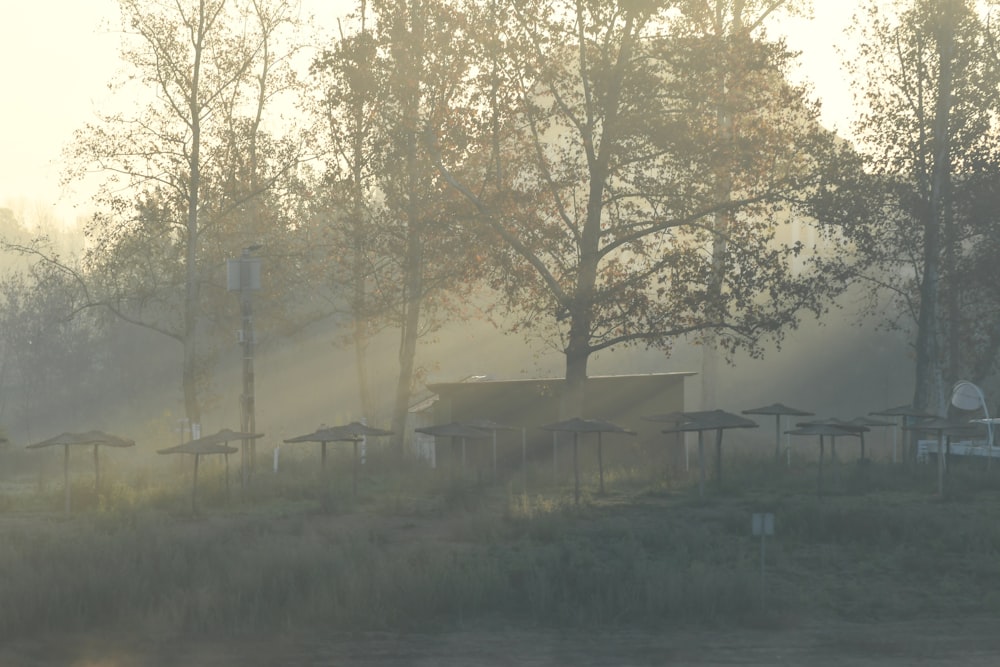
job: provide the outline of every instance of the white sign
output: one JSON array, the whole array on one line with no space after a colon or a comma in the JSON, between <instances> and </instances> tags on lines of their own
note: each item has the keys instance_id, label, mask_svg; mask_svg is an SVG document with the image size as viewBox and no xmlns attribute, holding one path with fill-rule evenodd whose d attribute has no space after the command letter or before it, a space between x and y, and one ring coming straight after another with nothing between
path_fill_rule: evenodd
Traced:
<instances>
[{"instance_id":1,"label":"white sign","mask_svg":"<svg viewBox=\"0 0 1000 667\"><path fill-rule=\"evenodd\" d=\"M752 536L774 536L774 513L754 513L752 516Z\"/></svg>"}]
</instances>

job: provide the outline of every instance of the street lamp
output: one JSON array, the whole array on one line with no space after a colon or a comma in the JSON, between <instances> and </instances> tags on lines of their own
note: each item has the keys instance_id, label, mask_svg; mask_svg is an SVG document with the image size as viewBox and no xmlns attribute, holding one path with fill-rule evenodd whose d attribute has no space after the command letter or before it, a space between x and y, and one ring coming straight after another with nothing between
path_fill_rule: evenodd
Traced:
<instances>
[{"instance_id":1,"label":"street lamp","mask_svg":"<svg viewBox=\"0 0 1000 667\"><path fill-rule=\"evenodd\" d=\"M961 410L970 411L982 409L985 415L985 419L979 420L972 420L987 424L988 436L988 456L987 469L991 466L993 443L993 426L994 420L990 417L985 397L981 389L971 382L962 380L954 385L951 398L951 405Z\"/></svg>"},{"instance_id":2,"label":"street lamp","mask_svg":"<svg viewBox=\"0 0 1000 667\"><path fill-rule=\"evenodd\" d=\"M236 336L243 349L243 389L240 399L241 431L245 433L255 433L254 371L253 367L254 341L251 294L260 289L260 258L251 255L263 246L255 244L243 249L240 258L227 260L227 290L238 291L240 298L242 325ZM248 443L245 439L241 448L241 484L246 486L248 473L253 464L253 455L248 462L247 447Z\"/></svg>"}]
</instances>

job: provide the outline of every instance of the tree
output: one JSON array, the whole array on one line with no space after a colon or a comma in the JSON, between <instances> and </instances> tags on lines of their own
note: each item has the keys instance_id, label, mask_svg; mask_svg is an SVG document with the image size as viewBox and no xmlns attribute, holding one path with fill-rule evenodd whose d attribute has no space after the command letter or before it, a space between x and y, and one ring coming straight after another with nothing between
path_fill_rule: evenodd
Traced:
<instances>
[{"instance_id":1,"label":"tree","mask_svg":"<svg viewBox=\"0 0 1000 667\"><path fill-rule=\"evenodd\" d=\"M6 271L0 278L0 327L5 332L0 347L0 392L3 396L0 409L6 423L20 426L28 438L41 426L50 430L57 424L92 418L97 405L108 389L104 372L111 352L104 344L107 327L95 313L80 315L80 292L71 274L61 270L56 263L38 260L39 254L26 262L24 266ZM43 238L28 241L48 256L52 255L51 246Z\"/></svg>"},{"instance_id":2,"label":"tree","mask_svg":"<svg viewBox=\"0 0 1000 667\"><path fill-rule=\"evenodd\" d=\"M824 185L840 151L832 135L816 124L816 109L782 77L788 58L780 46L744 41L728 56L753 56L738 93L741 130L719 141L719 106L735 102L718 98L717 68L733 62L703 64L712 44L681 29L672 33L667 11L653 3L515 0L498 4L482 40L489 46L502 34L501 62L500 77L480 86L482 99L495 91L514 91L502 111L482 104L484 119L473 127L487 129L469 141L480 153L459 163L439 155L438 165L450 183L472 202L499 242L493 257L497 281L516 328L538 332L560 347L566 358L565 416L582 415L588 359L598 351L636 343L668 351L681 336L701 340L707 335L730 352L741 346L759 354L762 341L795 324L802 310L822 311L824 297L839 287L821 274L797 272L801 246L777 241L775 215L794 216L800 205ZM722 255L711 250L724 240L724 271ZM713 226L720 215L728 220L724 229Z\"/></svg>"},{"instance_id":3,"label":"tree","mask_svg":"<svg viewBox=\"0 0 1000 667\"><path fill-rule=\"evenodd\" d=\"M69 152L72 179L94 169L106 177L96 198L101 210L87 226L90 245L85 265L91 303L108 307L123 319L175 339L183 348L181 380L186 415L192 424L200 422L209 357L206 334L211 314L219 311L205 297L220 296L222 259L247 243L280 238L280 184L300 158L296 146L265 130L267 114L282 92L294 84L286 53L280 50L282 37L294 24L294 4L285 0L201 0L171 1L119 0L124 38L122 57L131 70L115 89L122 98L141 100L137 109L111 113L79 131Z\"/></svg>"},{"instance_id":4,"label":"tree","mask_svg":"<svg viewBox=\"0 0 1000 667\"><path fill-rule=\"evenodd\" d=\"M379 103L385 96L385 65L368 25L367 1L361 0L356 18L357 33L345 35L342 28L337 40L314 61L310 70L319 99L309 111L323 120L317 143L328 147L328 158L316 188L311 189L311 215L325 219L323 246L329 249L321 258L331 270L323 271L334 294L346 293L351 296L339 309L351 322L349 341L354 346L356 375L362 414L367 420L375 416L368 366L369 341L379 325L380 297L377 280L384 262L374 251L373 245L378 173L383 164L385 136L378 119Z\"/></svg>"},{"instance_id":5,"label":"tree","mask_svg":"<svg viewBox=\"0 0 1000 667\"><path fill-rule=\"evenodd\" d=\"M353 336L362 384L364 344L371 331L388 325L399 329L398 372L391 411L397 451L401 451L406 418L415 382L419 377L416 346L422 337L436 330L461 304L479 269L472 235L457 222L468 213L468 204L440 182L422 140L423 127L435 125L450 133L465 120L453 100L462 78L474 64L471 52L462 49L469 21L447 3L417 0L382 0L371 3L371 28L362 2L358 33L342 38L313 65L324 100L320 110L329 123L329 159L318 202L326 209L330 257L346 258L344 272L331 276L332 283L348 287L347 313L354 324Z\"/></svg>"},{"instance_id":6,"label":"tree","mask_svg":"<svg viewBox=\"0 0 1000 667\"><path fill-rule=\"evenodd\" d=\"M722 293L729 259L728 246L733 214L725 205L738 194L742 184L737 181L748 173L739 166L740 143L762 139L773 146L774 139L763 137L771 129L771 121L776 110L776 90L785 84L780 75L791 55L778 44L769 44L761 37L768 19L778 12L798 13L803 3L790 0L714 0L681 3L681 19L674 23L674 31L683 37L679 42L678 54L686 61L670 82L688 90L678 91L681 98L695 101L694 94L702 97L694 103L707 118L702 131L715 136L712 149L718 156L712 177L719 209L713 215L710 224L713 234L711 252L712 270L707 295L708 307L726 308ZM704 337L700 375L702 409L715 407L715 392L720 356L714 333L709 330ZM697 67L697 76L686 76L683 70L693 74L692 65ZM714 106L714 134L712 128ZM804 118L807 123L814 119Z\"/></svg>"},{"instance_id":7,"label":"tree","mask_svg":"<svg viewBox=\"0 0 1000 667\"><path fill-rule=\"evenodd\" d=\"M887 292L895 296L901 312L911 315L915 329L915 386L913 403L917 408L943 415L946 410L945 382L969 367L963 351L980 334L967 328L988 310L968 300L975 296L976 270L983 262L966 260L996 243L996 216L982 206L993 198L998 167L992 122L998 107L998 83L993 65L986 56L989 35L986 21L977 14L975 3L964 0L915 0L886 7L883 3L868 3L858 32L862 49L850 69L858 84L863 110L856 132L875 185L868 193L867 208L875 213L843 227L860 252L862 275L868 282L874 299ZM979 339L989 349L995 343Z\"/></svg>"}]
</instances>

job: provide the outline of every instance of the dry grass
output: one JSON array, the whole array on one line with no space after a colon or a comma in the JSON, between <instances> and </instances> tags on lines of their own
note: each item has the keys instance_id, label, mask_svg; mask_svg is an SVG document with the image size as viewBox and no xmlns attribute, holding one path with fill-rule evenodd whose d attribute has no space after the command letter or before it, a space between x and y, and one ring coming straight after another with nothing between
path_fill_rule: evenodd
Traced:
<instances>
[{"instance_id":1,"label":"dry grass","mask_svg":"<svg viewBox=\"0 0 1000 667\"><path fill-rule=\"evenodd\" d=\"M142 633L243 635L268 629L319 627L352 630L440 629L495 619L561 628L658 627L664 624L780 626L810 618L868 620L975 616L1000 612L1000 574L994 564L1000 547L1000 473L956 467L947 499L933 497L933 476L886 465L845 465L831 472L827 496L816 497L815 468L788 469L768 461L731 459L723 488L699 499L691 484L644 478L634 470L609 470L607 494L597 495L595 481L586 476L583 503L575 507L571 485L542 487L535 472L536 491L521 494L518 479L491 485L403 465L363 471L358 497L352 497L348 466L335 459L324 477L306 462L276 475L259 473L243 492L232 478L228 493L220 469L209 469L200 481L202 511L193 517L189 506L190 479L184 470L109 475L100 494L80 474L73 483L74 512L63 515L61 486L14 479L0 490L0 636L116 628ZM766 610L760 611L759 543L749 535L751 513L774 511L779 532L768 546Z\"/></svg>"}]
</instances>

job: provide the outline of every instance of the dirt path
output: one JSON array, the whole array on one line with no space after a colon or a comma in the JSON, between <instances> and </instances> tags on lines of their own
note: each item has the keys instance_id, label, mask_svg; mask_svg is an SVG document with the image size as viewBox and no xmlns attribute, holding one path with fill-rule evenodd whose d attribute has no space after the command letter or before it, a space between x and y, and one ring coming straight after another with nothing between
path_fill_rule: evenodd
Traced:
<instances>
[{"instance_id":1,"label":"dirt path","mask_svg":"<svg viewBox=\"0 0 1000 667\"><path fill-rule=\"evenodd\" d=\"M778 631L684 631L608 633L563 633L503 629L399 636L383 634L344 637L292 636L242 641L118 638L106 640L90 636L52 637L13 642L0 648L0 664L21 667L61 666L74 667L575 667L731 666L862 667L946 666L982 667L1000 665L1000 634L994 619L973 619L867 625L846 623Z\"/></svg>"}]
</instances>

